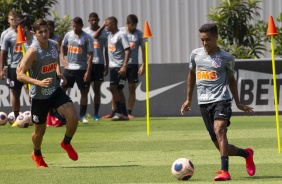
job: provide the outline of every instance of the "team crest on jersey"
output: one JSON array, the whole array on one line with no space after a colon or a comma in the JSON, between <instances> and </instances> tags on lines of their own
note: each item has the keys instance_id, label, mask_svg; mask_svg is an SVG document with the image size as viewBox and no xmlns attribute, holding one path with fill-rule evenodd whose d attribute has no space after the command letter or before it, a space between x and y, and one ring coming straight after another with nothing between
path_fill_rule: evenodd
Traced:
<instances>
[{"instance_id":1,"label":"team crest on jersey","mask_svg":"<svg viewBox=\"0 0 282 184\"><path fill-rule=\"evenodd\" d=\"M133 35L128 34L128 36L127 36L129 40L134 42L137 41L138 37L138 35L136 34L131 34Z\"/></svg>"},{"instance_id":2,"label":"team crest on jersey","mask_svg":"<svg viewBox=\"0 0 282 184\"><path fill-rule=\"evenodd\" d=\"M52 58L58 58L58 53L56 49L54 48L52 49L50 50L52 51L50 51L52 55Z\"/></svg>"},{"instance_id":3,"label":"team crest on jersey","mask_svg":"<svg viewBox=\"0 0 282 184\"><path fill-rule=\"evenodd\" d=\"M212 65L214 68L218 68L222 66L221 65L222 60L223 59L219 58L215 57L217 58L213 58Z\"/></svg>"},{"instance_id":4,"label":"team crest on jersey","mask_svg":"<svg viewBox=\"0 0 282 184\"><path fill-rule=\"evenodd\" d=\"M110 38L110 42L113 44L115 44L117 41L118 37L114 35L114 36Z\"/></svg>"},{"instance_id":5,"label":"team crest on jersey","mask_svg":"<svg viewBox=\"0 0 282 184\"><path fill-rule=\"evenodd\" d=\"M79 46L80 45L84 45L85 41L85 39L84 38L80 38L78 41Z\"/></svg>"}]
</instances>

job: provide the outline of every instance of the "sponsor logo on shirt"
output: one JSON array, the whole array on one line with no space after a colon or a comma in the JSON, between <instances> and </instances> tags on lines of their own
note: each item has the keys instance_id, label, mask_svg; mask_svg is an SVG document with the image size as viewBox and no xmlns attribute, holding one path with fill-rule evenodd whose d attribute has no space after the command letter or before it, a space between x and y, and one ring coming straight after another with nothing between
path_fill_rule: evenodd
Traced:
<instances>
[{"instance_id":1,"label":"sponsor logo on shirt","mask_svg":"<svg viewBox=\"0 0 282 184\"><path fill-rule=\"evenodd\" d=\"M112 52L116 51L116 49L115 45L109 44L108 45L108 50Z\"/></svg>"},{"instance_id":2,"label":"sponsor logo on shirt","mask_svg":"<svg viewBox=\"0 0 282 184\"><path fill-rule=\"evenodd\" d=\"M22 46L20 45L15 45L14 48L14 52L22 52Z\"/></svg>"},{"instance_id":3,"label":"sponsor logo on shirt","mask_svg":"<svg viewBox=\"0 0 282 184\"><path fill-rule=\"evenodd\" d=\"M208 71L205 71L200 68L198 68L196 74L197 80L213 80L217 79L217 76L216 71L212 70Z\"/></svg>"},{"instance_id":4,"label":"sponsor logo on shirt","mask_svg":"<svg viewBox=\"0 0 282 184\"><path fill-rule=\"evenodd\" d=\"M94 42L93 44L94 48L100 48L100 43L98 42Z\"/></svg>"},{"instance_id":5,"label":"sponsor logo on shirt","mask_svg":"<svg viewBox=\"0 0 282 184\"><path fill-rule=\"evenodd\" d=\"M82 53L82 49L81 48L70 45L69 47L69 51L70 53L81 54Z\"/></svg>"},{"instance_id":6,"label":"sponsor logo on shirt","mask_svg":"<svg viewBox=\"0 0 282 184\"><path fill-rule=\"evenodd\" d=\"M131 49L134 49L135 47L135 43L134 42L130 42L129 45Z\"/></svg>"},{"instance_id":7,"label":"sponsor logo on shirt","mask_svg":"<svg viewBox=\"0 0 282 184\"><path fill-rule=\"evenodd\" d=\"M55 70L56 70L57 64L58 63L51 63L53 64L46 65L42 67L42 72L41 70L42 74L49 73Z\"/></svg>"}]
</instances>

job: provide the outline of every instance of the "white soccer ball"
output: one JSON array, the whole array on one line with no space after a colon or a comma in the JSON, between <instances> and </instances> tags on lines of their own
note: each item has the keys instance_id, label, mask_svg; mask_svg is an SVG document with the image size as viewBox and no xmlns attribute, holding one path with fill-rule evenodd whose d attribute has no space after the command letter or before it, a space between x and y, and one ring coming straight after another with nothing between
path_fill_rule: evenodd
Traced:
<instances>
[{"instance_id":1,"label":"white soccer ball","mask_svg":"<svg viewBox=\"0 0 282 184\"><path fill-rule=\"evenodd\" d=\"M4 112L0 112L0 125L5 125L7 122L8 118L6 113Z\"/></svg>"},{"instance_id":2,"label":"white soccer ball","mask_svg":"<svg viewBox=\"0 0 282 184\"><path fill-rule=\"evenodd\" d=\"M31 119L31 112L30 111L26 111L22 113L26 116L28 116L29 122L29 126L32 126L33 124L32 120Z\"/></svg>"},{"instance_id":3,"label":"white soccer ball","mask_svg":"<svg viewBox=\"0 0 282 184\"><path fill-rule=\"evenodd\" d=\"M14 113L15 112L10 112L8 115L8 121L10 125L14 125L13 124L16 120ZM19 114L22 114L22 112L19 112Z\"/></svg>"},{"instance_id":4,"label":"white soccer ball","mask_svg":"<svg viewBox=\"0 0 282 184\"><path fill-rule=\"evenodd\" d=\"M29 126L29 122L30 120L29 116L25 115L26 114L22 114L18 116L15 122L18 126L18 127L23 128L27 128Z\"/></svg>"},{"instance_id":5,"label":"white soccer ball","mask_svg":"<svg viewBox=\"0 0 282 184\"><path fill-rule=\"evenodd\" d=\"M185 158L180 158L176 160L175 160L173 164L172 163L171 171L174 177L175 177L179 180L188 180L193 176L194 172L194 166L192 162L189 159Z\"/></svg>"}]
</instances>

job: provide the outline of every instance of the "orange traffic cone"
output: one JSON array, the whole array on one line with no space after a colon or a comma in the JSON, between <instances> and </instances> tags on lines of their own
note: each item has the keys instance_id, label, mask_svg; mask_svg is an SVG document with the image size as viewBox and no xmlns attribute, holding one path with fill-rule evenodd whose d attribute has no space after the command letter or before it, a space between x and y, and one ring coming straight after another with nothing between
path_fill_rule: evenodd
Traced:
<instances>
[{"instance_id":1,"label":"orange traffic cone","mask_svg":"<svg viewBox=\"0 0 282 184\"><path fill-rule=\"evenodd\" d=\"M270 15L268 23L267 36L274 36L278 34L277 31L275 24L273 20L273 17L271 16Z\"/></svg>"},{"instance_id":2,"label":"orange traffic cone","mask_svg":"<svg viewBox=\"0 0 282 184\"><path fill-rule=\"evenodd\" d=\"M17 44L21 44L26 42L26 40L21 27L22 26L18 25L17 32L17 38L16 42Z\"/></svg>"},{"instance_id":3,"label":"orange traffic cone","mask_svg":"<svg viewBox=\"0 0 282 184\"><path fill-rule=\"evenodd\" d=\"M146 19L144 27L144 31L143 38L147 38L152 37L152 34L150 28L148 24L148 22Z\"/></svg>"}]
</instances>

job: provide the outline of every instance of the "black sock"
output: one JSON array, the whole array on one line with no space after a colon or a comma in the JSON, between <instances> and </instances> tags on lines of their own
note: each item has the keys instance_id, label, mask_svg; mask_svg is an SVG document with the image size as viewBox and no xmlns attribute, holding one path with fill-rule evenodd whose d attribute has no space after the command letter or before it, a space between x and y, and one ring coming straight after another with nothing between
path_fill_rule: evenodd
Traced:
<instances>
[{"instance_id":1,"label":"black sock","mask_svg":"<svg viewBox=\"0 0 282 184\"><path fill-rule=\"evenodd\" d=\"M229 157L227 156L221 156L221 170L226 171L224 172L228 171Z\"/></svg>"},{"instance_id":2,"label":"black sock","mask_svg":"<svg viewBox=\"0 0 282 184\"><path fill-rule=\"evenodd\" d=\"M65 135L64 140L64 144L70 144L70 142L72 138L73 137L69 137Z\"/></svg>"},{"instance_id":3,"label":"black sock","mask_svg":"<svg viewBox=\"0 0 282 184\"><path fill-rule=\"evenodd\" d=\"M19 115L19 111L14 111L15 120Z\"/></svg>"},{"instance_id":4,"label":"black sock","mask_svg":"<svg viewBox=\"0 0 282 184\"><path fill-rule=\"evenodd\" d=\"M116 109L113 109L112 112L113 115L117 112Z\"/></svg>"},{"instance_id":5,"label":"black sock","mask_svg":"<svg viewBox=\"0 0 282 184\"><path fill-rule=\"evenodd\" d=\"M52 116L55 116L56 112L56 110L52 108L49 110L49 114Z\"/></svg>"},{"instance_id":6,"label":"black sock","mask_svg":"<svg viewBox=\"0 0 282 184\"><path fill-rule=\"evenodd\" d=\"M98 115L100 104L94 104L94 114L97 115Z\"/></svg>"},{"instance_id":7,"label":"black sock","mask_svg":"<svg viewBox=\"0 0 282 184\"><path fill-rule=\"evenodd\" d=\"M85 116L87 109L87 105L80 105L80 114L79 112L80 117L81 117Z\"/></svg>"},{"instance_id":8,"label":"black sock","mask_svg":"<svg viewBox=\"0 0 282 184\"><path fill-rule=\"evenodd\" d=\"M122 112L121 106L120 102L115 102L116 104L116 109L117 107L116 112L121 114Z\"/></svg>"},{"instance_id":9,"label":"black sock","mask_svg":"<svg viewBox=\"0 0 282 184\"><path fill-rule=\"evenodd\" d=\"M249 156L249 153L244 149L238 148L238 154L237 155L245 158Z\"/></svg>"},{"instance_id":10,"label":"black sock","mask_svg":"<svg viewBox=\"0 0 282 184\"><path fill-rule=\"evenodd\" d=\"M41 150L35 150L34 148L34 155L39 156L41 156L42 155Z\"/></svg>"},{"instance_id":11,"label":"black sock","mask_svg":"<svg viewBox=\"0 0 282 184\"><path fill-rule=\"evenodd\" d=\"M123 115L128 116L126 105L125 103L121 103L121 107L122 113Z\"/></svg>"},{"instance_id":12,"label":"black sock","mask_svg":"<svg viewBox=\"0 0 282 184\"><path fill-rule=\"evenodd\" d=\"M132 110L129 110L128 108L128 114L132 115L130 114L132 114Z\"/></svg>"}]
</instances>

